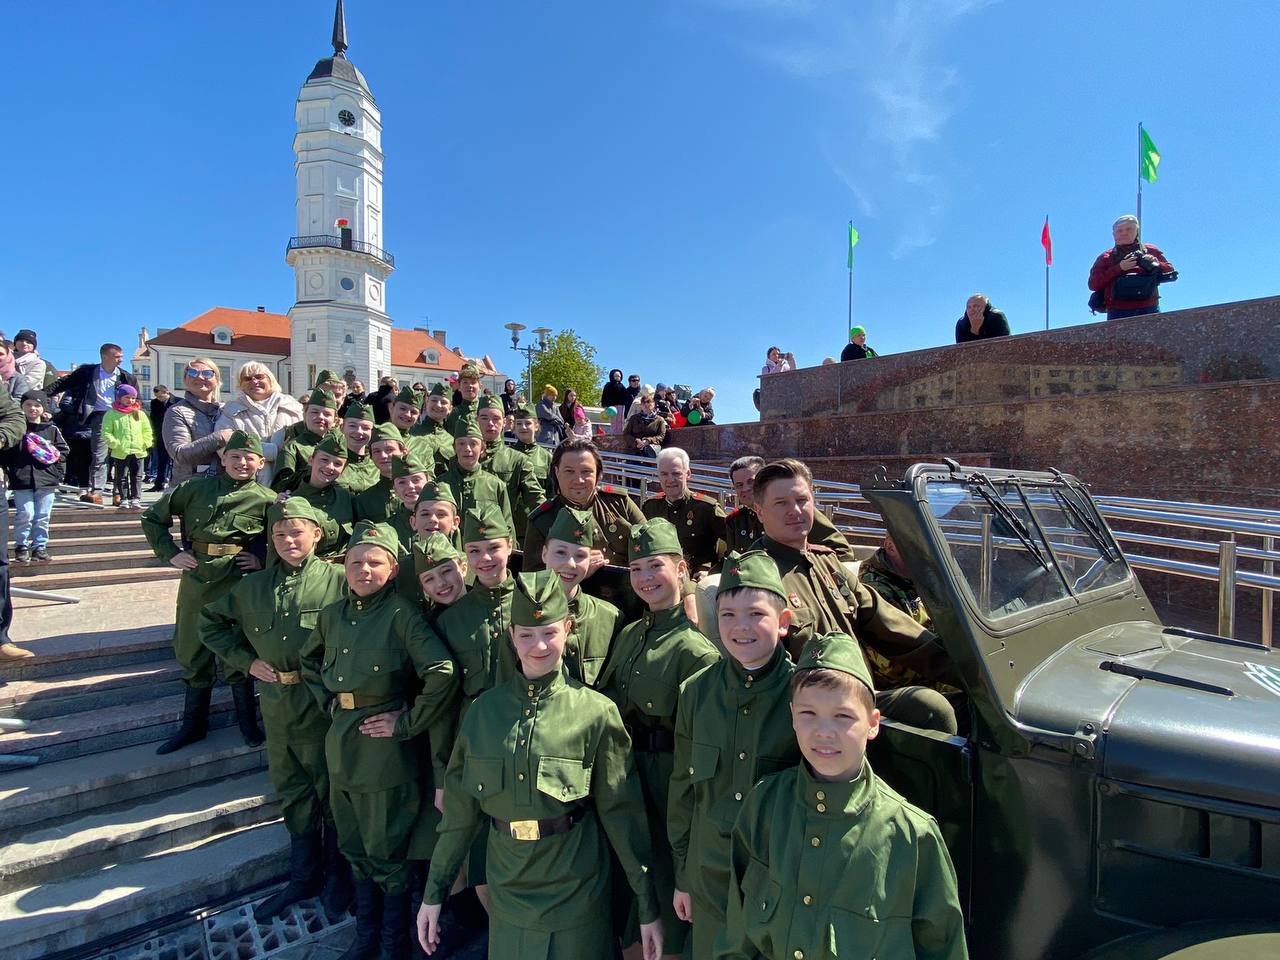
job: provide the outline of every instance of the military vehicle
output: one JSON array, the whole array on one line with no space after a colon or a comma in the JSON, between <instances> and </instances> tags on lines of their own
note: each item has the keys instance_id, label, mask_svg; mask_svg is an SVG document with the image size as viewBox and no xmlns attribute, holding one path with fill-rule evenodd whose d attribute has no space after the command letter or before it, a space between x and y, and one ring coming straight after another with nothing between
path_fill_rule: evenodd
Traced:
<instances>
[{"instance_id":1,"label":"military vehicle","mask_svg":"<svg viewBox=\"0 0 1280 960\"><path fill-rule=\"evenodd\" d=\"M861 491L884 517L964 685L960 736L948 736L885 722L868 755L885 780L941 821L959 876L972 956L983 960L1280 958L1280 656L1257 644L1162 625L1090 495L1076 478L1058 473L971 468L950 462L913 465L899 482L879 472Z\"/></svg>"}]
</instances>

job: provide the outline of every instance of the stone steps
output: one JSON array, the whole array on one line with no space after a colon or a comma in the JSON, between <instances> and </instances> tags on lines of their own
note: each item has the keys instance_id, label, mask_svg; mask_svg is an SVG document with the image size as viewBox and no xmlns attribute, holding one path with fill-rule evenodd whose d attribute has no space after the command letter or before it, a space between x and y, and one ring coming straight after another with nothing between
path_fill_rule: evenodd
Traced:
<instances>
[{"instance_id":1,"label":"stone steps","mask_svg":"<svg viewBox=\"0 0 1280 960\"><path fill-rule=\"evenodd\" d=\"M46 678L13 681L0 688L0 717L17 717L30 721L100 709L121 704L181 694L181 667L170 657L112 668L97 667L86 671Z\"/></svg>"},{"instance_id":2,"label":"stone steps","mask_svg":"<svg viewBox=\"0 0 1280 960\"><path fill-rule=\"evenodd\" d=\"M90 634L66 634L23 641L37 656L30 659L0 661L0 681L9 682L113 670L127 665L159 660L173 663L172 648L172 622L132 628L109 629ZM63 608L69 615L89 617L77 606ZM18 627L31 611L25 608L15 614Z\"/></svg>"},{"instance_id":3,"label":"stone steps","mask_svg":"<svg viewBox=\"0 0 1280 960\"><path fill-rule=\"evenodd\" d=\"M145 537L139 532L114 531L110 534L96 535L83 535L78 531L74 539L60 537L57 532L51 531L52 535L49 549L57 554L68 551L72 551L78 554L99 553L111 553L118 550L149 549Z\"/></svg>"},{"instance_id":4,"label":"stone steps","mask_svg":"<svg viewBox=\"0 0 1280 960\"><path fill-rule=\"evenodd\" d=\"M58 548L51 542L50 549L52 560L42 562L10 563L11 574L21 587L27 579L62 573L102 572L115 573L126 567L132 570L149 567L166 567L170 566L157 559L149 547L138 548L132 544L126 549L118 549L109 553L80 551L78 543L67 543Z\"/></svg>"},{"instance_id":5,"label":"stone steps","mask_svg":"<svg viewBox=\"0 0 1280 960\"><path fill-rule=\"evenodd\" d=\"M64 571L44 572L51 564L37 564L35 573L29 576L14 577L12 583L16 587L58 594L78 588L97 586L124 586L157 581L179 579L181 571L166 564L162 565L152 559L148 565L114 570Z\"/></svg>"}]
</instances>

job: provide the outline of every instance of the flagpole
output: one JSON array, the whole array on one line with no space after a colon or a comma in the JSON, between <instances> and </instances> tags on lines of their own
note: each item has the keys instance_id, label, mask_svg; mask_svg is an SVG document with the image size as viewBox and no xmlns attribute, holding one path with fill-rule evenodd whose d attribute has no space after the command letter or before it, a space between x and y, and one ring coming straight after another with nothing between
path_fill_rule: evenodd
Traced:
<instances>
[{"instance_id":1,"label":"flagpole","mask_svg":"<svg viewBox=\"0 0 1280 960\"><path fill-rule=\"evenodd\" d=\"M851 256L852 250L850 247L850 260L848 264L848 305L846 329L845 328L844 339L848 340L849 332L852 326L852 273ZM852 219L849 222L850 238L852 235Z\"/></svg>"},{"instance_id":2,"label":"flagpole","mask_svg":"<svg viewBox=\"0 0 1280 960\"><path fill-rule=\"evenodd\" d=\"M1045 278L1045 326L1046 332L1050 327L1050 318L1049 314L1050 308L1049 304L1050 270L1049 257L1046 255ZM1045 222L1047 230L1048 224L1048 215L1046 216Z\"/></svg>"},{"instance_id":3,"label":"flagpole","mask_svg":"<svg viewBox=\"0 0 1280 960\"><path fill-rule=\"evenodd\" d=\"M1142 136L1143 125L1141 121L1138 123L1137 164L1137 202L1136 215L1138 219L1138 224L1139 230L1138 237L1141 237L1142 217Z\"/></svg>"}]
</instances>

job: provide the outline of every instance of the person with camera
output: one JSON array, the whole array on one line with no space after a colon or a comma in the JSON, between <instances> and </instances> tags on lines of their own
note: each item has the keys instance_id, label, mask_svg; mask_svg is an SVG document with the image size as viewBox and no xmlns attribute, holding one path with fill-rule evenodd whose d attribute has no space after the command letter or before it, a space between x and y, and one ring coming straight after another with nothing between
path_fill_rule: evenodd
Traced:
<instances>
[{"instance_id":1,"label":"person with camera","mask_svg":"<svg viewBox=\"0 0 1280 960\"><path fill-rule=\"evenodd\" d=\"M1093 294L1088 303L1093 312L1105 310L1108 321L1159 312L1159 284L1176 280L1177 272L1158 248L1139 240L1140 223L1135 215L1125 215L1116 220L1113 226L1114 247L1100 255L1091 269L1088 285Z\"/></svg>"},{"instance_id":2,"label":"person with camera","mask_svg":"<svg viewBox=\"0 0 1280 960\"><path fill-rule=\"evenodd\" d=\"M767 360L762 369L761 374L764 375L781 372L785 372L795 369L796 365L793 352L782 352L778 346L770 346L767 352Z\"/></svg>"}]
</instances>

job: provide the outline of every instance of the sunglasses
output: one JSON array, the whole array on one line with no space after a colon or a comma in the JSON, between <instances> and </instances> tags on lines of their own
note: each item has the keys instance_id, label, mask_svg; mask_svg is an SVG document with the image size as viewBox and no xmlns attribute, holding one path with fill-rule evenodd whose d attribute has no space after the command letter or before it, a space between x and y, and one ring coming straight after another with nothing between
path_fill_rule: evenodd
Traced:
<instances>
[{"instance_id":1,"label":"sunglasses","mask_svg":"<svg viewBox=\"0 0 1280 960\"><path fill-rule=\"evenodd\" d=\"M185 371L185 376L192 379L208 380L210 381L216 379L218 375L216 370L198 370L189 366Z\"/></svg>"}]
</instances>

